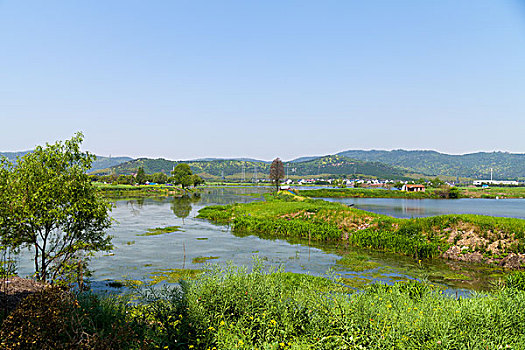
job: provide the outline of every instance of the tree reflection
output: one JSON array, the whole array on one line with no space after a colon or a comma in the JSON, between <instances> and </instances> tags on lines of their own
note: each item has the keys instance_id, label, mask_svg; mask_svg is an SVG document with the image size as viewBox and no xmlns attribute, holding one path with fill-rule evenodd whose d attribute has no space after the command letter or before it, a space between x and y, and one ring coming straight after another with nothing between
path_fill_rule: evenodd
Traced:
<instances>
[{"instance_id":1,"label":"tree reflection","mask_svg":"<svg viewBox=\"0 0 525 350\"><path fill-rule=\"evenodd\" d=\"M171 204L171 209L177 217L182 219L184 225L184 219L190 215L192 208L192 203L197 203L200 199L200 194L196 194L190 195L185 195L178 197L173 197Z\"/></svg>"},{"instance_id":2,"label":"tree reflection","mask_svg":"<svg viewBox=\"0 0 525 350\"><path fill-rule=\"evenodd\" d=\"M144 204L144 198L138 198L134 200L128 200L127 203L128 206L133 215L139 215L140 211L142 208Z\"/></svg>"}]
</instances>

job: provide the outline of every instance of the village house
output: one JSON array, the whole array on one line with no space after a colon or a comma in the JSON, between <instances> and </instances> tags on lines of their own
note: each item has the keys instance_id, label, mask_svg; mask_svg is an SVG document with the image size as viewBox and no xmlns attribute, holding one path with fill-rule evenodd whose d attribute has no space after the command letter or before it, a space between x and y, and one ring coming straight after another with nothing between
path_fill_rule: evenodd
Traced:
<instances>
[{"instance_id":1,"label":"village house","mask_svg":"<svg viewBox=\"0 0 525 350\"><path fill-rule=\"evenodd\" d=\"M420 184L404 184L401 189L402 191L413 192L425 192L425 186Z\"/></svg>"}]
</instances>

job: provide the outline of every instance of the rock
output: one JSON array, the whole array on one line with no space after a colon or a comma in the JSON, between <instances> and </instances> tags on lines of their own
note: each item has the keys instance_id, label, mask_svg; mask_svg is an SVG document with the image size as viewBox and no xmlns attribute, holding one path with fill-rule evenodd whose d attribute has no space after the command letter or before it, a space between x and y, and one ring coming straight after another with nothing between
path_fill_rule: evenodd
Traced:
<instances>
[{"instance_id":1,"label":"rock","mask_svg":"<svg viewBox=\"0 0 525 350\"><path fill-rule=\"evenodd\" d=\"M506 268L515 269L520 267L522 263L520 256L514 253L510 253L507 257L503 258L498 265Z\"/></svg>"}]
</instances>

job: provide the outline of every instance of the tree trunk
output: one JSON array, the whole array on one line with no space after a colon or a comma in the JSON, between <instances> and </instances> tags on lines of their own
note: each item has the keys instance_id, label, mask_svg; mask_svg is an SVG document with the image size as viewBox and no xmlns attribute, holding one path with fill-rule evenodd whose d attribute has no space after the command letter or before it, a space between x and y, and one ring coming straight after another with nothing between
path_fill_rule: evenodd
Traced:
<instances>
[{"instance_id":1,"label":"tree trunk","mask_svg":"<svg viewBox=\"0 0 525 350\"><path fill-rule=\"evenodd\" d=\"M35 243L35 256L34 260L35 268L36 278L39 279L39 262L38 255L39 257L38 250L39 252L38 247Z\"/></svg>"}]
</instances>

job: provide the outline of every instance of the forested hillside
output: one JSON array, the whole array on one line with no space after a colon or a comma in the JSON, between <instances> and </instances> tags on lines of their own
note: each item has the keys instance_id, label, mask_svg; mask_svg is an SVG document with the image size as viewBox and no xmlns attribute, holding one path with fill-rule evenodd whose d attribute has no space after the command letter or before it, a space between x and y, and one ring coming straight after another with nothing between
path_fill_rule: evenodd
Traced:
<instances>
[{"instance_id":1,"label":"forested hillside","mask_svg":"<svg viewBox=\"0 0 525 350\"><path fill-rule=\"evenodd\" d=\"M490 153L482 152L460 155L453 155L445 154L434 151L408 151L404 150L382 151L373 150L369 151L355 150L350 150L338 153L339 155L359 160L380 162L407 169L407 170L424 174L430 176L445 175L450 176L469 177L479 179L486 179L490 177L490 169L493 168L493 175L494 179L525 179L525 154L515 154L503 152L492 152Z\"/></svg>"},{"instance_id":2,"label":"forested hillside","mask_svg":"<svg viewBox=\"0 0 525 350\"><path fill-rule=\"evenodd\" d=\"M345 157L333 155L302 162L292 162L284 163L286 172L289 177L325 176L329 175L354 177L359 175L363 176L392 179L404 179L405 175L403 170L377 162L356 161ZM208 161L203 160L193 161L183 161L191 167L193 172L208 180L221 179L239 180L243 179L243 168L244 170L244 179L249 180L255 177L259 179L266 177L269 171L270 164L266 162L224 159L216 159ZM107 170L107 172L113 172L118 175L123 174L127 175L136 172L139 167L143 167L146 173L152 174L159 172L169 173L178 162L160 158L156 159L141 158L124 163Z\"/></svg>"},{"instance_id":3,"label":"forested hillside","mask_svg":"<svg viewBox=\"0 0 525 350\"><path fill-rule=\"evenodd\" d=\"M106 169L119 164L132 160L134 158L126 157L109 157L97 156L96 160L92 164L92 168L88 171L93 172L102 169ZM21 151L19 152L0 152L0 157L4 156L11 162L16 161L17 157L21 157L28 153L33 151Z\"/></svg>"}]
</instances>

